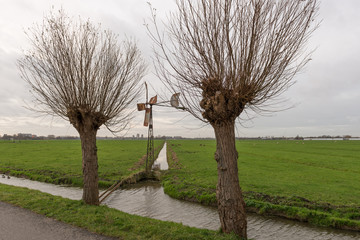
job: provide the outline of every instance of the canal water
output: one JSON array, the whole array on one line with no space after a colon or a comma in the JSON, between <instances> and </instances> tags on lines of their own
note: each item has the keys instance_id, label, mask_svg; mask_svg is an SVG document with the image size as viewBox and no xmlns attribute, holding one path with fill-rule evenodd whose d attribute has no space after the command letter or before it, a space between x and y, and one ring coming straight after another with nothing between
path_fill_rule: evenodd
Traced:
<instances>
[{"instance_id":1,"label":"canal water","mask_svg":"<svg viewBox=\"0 0 360 240\"><path fill-rule=\"evenodd\" d=\"M199 228L204 228L214 230L218 230L220 227L217 211L215 208L204 206L194 203L174 199L165 194L161 185L157 182L143 182L117 190L106 199L103 204L108 206L128 213L152 218L167 221L172 221ZM356 232L336 230L332 229L313 227L299 222L250 214L248 217L248 237L257 240L270 240L274 239L281 240L351 240L360 239L360 233ZM77 200L81 199L82 195L82 189L80 188L61 186L12 177L10 179L0 177L0 183L11 185L26 187L66 198ZM160 165L160 169L167 170L166 151L166 144L155 163Z\"/></svg>"}]
</instances>

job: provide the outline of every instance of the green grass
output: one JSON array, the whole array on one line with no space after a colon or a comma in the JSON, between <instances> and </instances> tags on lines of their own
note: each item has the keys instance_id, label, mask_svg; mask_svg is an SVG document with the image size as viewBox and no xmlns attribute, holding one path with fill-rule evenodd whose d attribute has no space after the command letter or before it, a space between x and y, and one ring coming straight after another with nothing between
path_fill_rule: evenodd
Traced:
<instances>
[{"instance_id":1,"label":"green grass","mask_svg":"<svg viewBox=\"0 0 360 240\"><path fill-rule=\"evenodd\" d=\"M260 213L274 213L279 212L293 218L314 223L318 225L333 226L339 223L360 229L360 141L278 141L260 140L258 141L237 141L236 145L239 155L239 173L240 185L243 189L248 207ZM201 140L183 140L168 142L169 157L172 151L176 153L178 161L170 163L171 168L164 177L164 184L165 192L174 197L182 199L186 199L214 205L216 201L215 193L217 178L217 169L214 154L216 147L216 142L212 140L207 141ZM335 222L333 218L338 218Z\"/></svg>"},{"instance_id":2,"label":"green grass","mask_svg":"<svg viewBox=\"0 0 360 240\"><path fill-rule=\"evenodd\" d=\"M68 140L32 141L27 141L14 142L6 141L0 141L0 172L4 172L16 176L21 176L35 180L53 183L62 183L71 184L75 186L82 186L82 166L81 147L80 140ZM146 148L147 144L146 140L131 140L127 141L121 140L97 140L98 153L99 175L99 183L100 187L106 187L112 184L113 182L129 176L133 173L144 169L144 164L137 164L146 153ZM155 148L159 148L164 142L163 141L155 141Z\"/></svg>"},{"instance_id":3,"label":"green grass","mask_svg":"<svg viewBox=\"0 0 360 240\"><path fill-rule=\"evenodd\" d=\"M176 223L168 222L132 215L104 206L93 206L87 205L80 201L70 200L33 190L0 184L0 201L8 202L12 204L58 220L70 224L87 229L92 232L127 240L136 239L138 240L143 239L165 240L170 239L178 240L207 239L239 239L233 235L224 234L214 231L192 228Z\"/></svg>"},{"instance_id":4,"label":"green grass","mask_svg":"<svg viewBox=\"0 0 360 240\"><path fill-rule=\"evenodd\" d=\"M312 201L321 202L325 202L337 205L347 205L360 206L360 141L259 141L255 142L249 141L238 141L237 146L239 154L239 174L244 191L250 191L263 192L271 195L284 196L302 196Z\"/></svg>"},{"instance_id":5,"label":"green grass","mask_svg":"<svg viewBox=\"0 0 360 240\"><path fill-rule=\"evenodd\" d=\"M318 225L360 230L360 141L262 141L237 141L240 184L243 190L248 209L263 214L281 215ZM80 140L54 140L52 141L23 141L14 143L6 141L0 141L0 171L40 181L55 183L66 183L78 186L82 185L81 155ZM162 179L165 191L172 197L194 201L210 205L216 205L216 197L215 193L217 178L217 168L214 156L216 145L215 140L178 140L168 142L168 155L170 170L165 172ZM98 145L100 187L107 187L115 181L125 178L144 169L144 162L140 162L146 151L146 141L131 141L99 140ZM164 141L155 141L155 148L159 151Z\"/></svg>"}]
</instances>

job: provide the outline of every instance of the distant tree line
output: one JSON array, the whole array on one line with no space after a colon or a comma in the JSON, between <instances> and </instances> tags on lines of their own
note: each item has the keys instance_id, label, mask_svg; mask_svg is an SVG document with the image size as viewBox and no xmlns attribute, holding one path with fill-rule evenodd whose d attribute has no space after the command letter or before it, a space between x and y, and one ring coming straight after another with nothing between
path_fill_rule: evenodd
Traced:
<instances>
[{"instance_id":1,"label":"distant tree line","mask_svg":"<svg viewBox=\"0 0 360 240\"><path fill-rule=\"evenodd\" d=\"M44 140L62 139L64 140L79 139L79 137L75 136L57 136L53 135L43 136L39 136L32 134L28 134L18 133L20 134L15 134L11 135L5 134L2 136L0 134L0 139L5 140Z\"/></svg>"},{"instance_id":2,"label":"distant tree line","mask_svg":"<svg viewBox=\"0 0 360 240\"><path fill-rule=\"evenodd\" d=\"M261 137L263 136L255 137L237 137L236 140L294 140L315 139L343 139L358 138L360 137L355 137L351 135L338 135L334 136L328 135L313 136L309 136L303 137L298 135L294 137L287 137L283 136L281 137L273 136L269 136ZM2 137L0 134L0 139L9 141L12 140L68 140L81 139L77 136L57 136L53 135L43 136L38 136L34 134L26 134L21 133L17 134L12 134L14 135L4 134ZM207 137L203 138L195 137L196 138L177 136L158 136L154 139L168 139L172 140L183 139L211 140L214 140L214 138ZM109 136L101 137L97 137L97 139L104 139L125 140L142 139L146 139L146 137L142 138L139 138L134 135L131 137L107 137Z\"/></svg>"}]
</instances>

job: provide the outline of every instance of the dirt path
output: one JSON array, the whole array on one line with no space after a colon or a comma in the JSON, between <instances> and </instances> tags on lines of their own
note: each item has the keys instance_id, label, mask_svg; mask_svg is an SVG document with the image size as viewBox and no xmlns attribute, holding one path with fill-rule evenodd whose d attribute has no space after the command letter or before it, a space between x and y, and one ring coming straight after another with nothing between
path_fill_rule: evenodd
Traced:
<instances>
[{"instance_id":1,"label":"dirt path","mask_svg":"<svg viewBox=\"0 0 360 240\"><path fill-rule=\"evenodd\" d=\"M116 239L92 233L84 229L72 226L32 212L0 201L0 240L76 240L111 240Z\"/></svg>"}]
</instances>

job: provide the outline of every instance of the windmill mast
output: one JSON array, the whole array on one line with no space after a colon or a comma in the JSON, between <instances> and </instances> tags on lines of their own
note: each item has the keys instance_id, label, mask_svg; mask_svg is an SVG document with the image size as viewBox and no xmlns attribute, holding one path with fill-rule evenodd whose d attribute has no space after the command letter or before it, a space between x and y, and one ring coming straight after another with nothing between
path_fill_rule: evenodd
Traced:
<instances>
[{"instance_id":1,"label":"windmill mast","mask_svg":"<svg viewBox=\"0 0 360 240\"><path fill-rule=\"evenodd\" d=\"M145 81L146 93L146 105L149 105L151 109L147 110L146 108L146 113L144 114L149 114L149 116L148 123L149 121L148 132L147 150L146 165L146 172L149 172L151 169L150 163L151 164L155 161L154 156L154 144L153 125L152 106L154 104L156 104L157 100L157 96L151 98L149 103L148 100L148 88L146 83Z\"/></svg>"},{"instance_id":2,"label":"windmill mast","mask_svg":"<svg viewBox=\"0 0 360 240\"><path fill-rule=\"evenodd\" d=\"M153 126L152 109L152 104L150 104L150 115L148 131L148 135L147 150L146 167L146 171L149 172L151 167L150 164L154 162L155 161L154 156L154 143Z\"/></svg>"}]
</instances>

